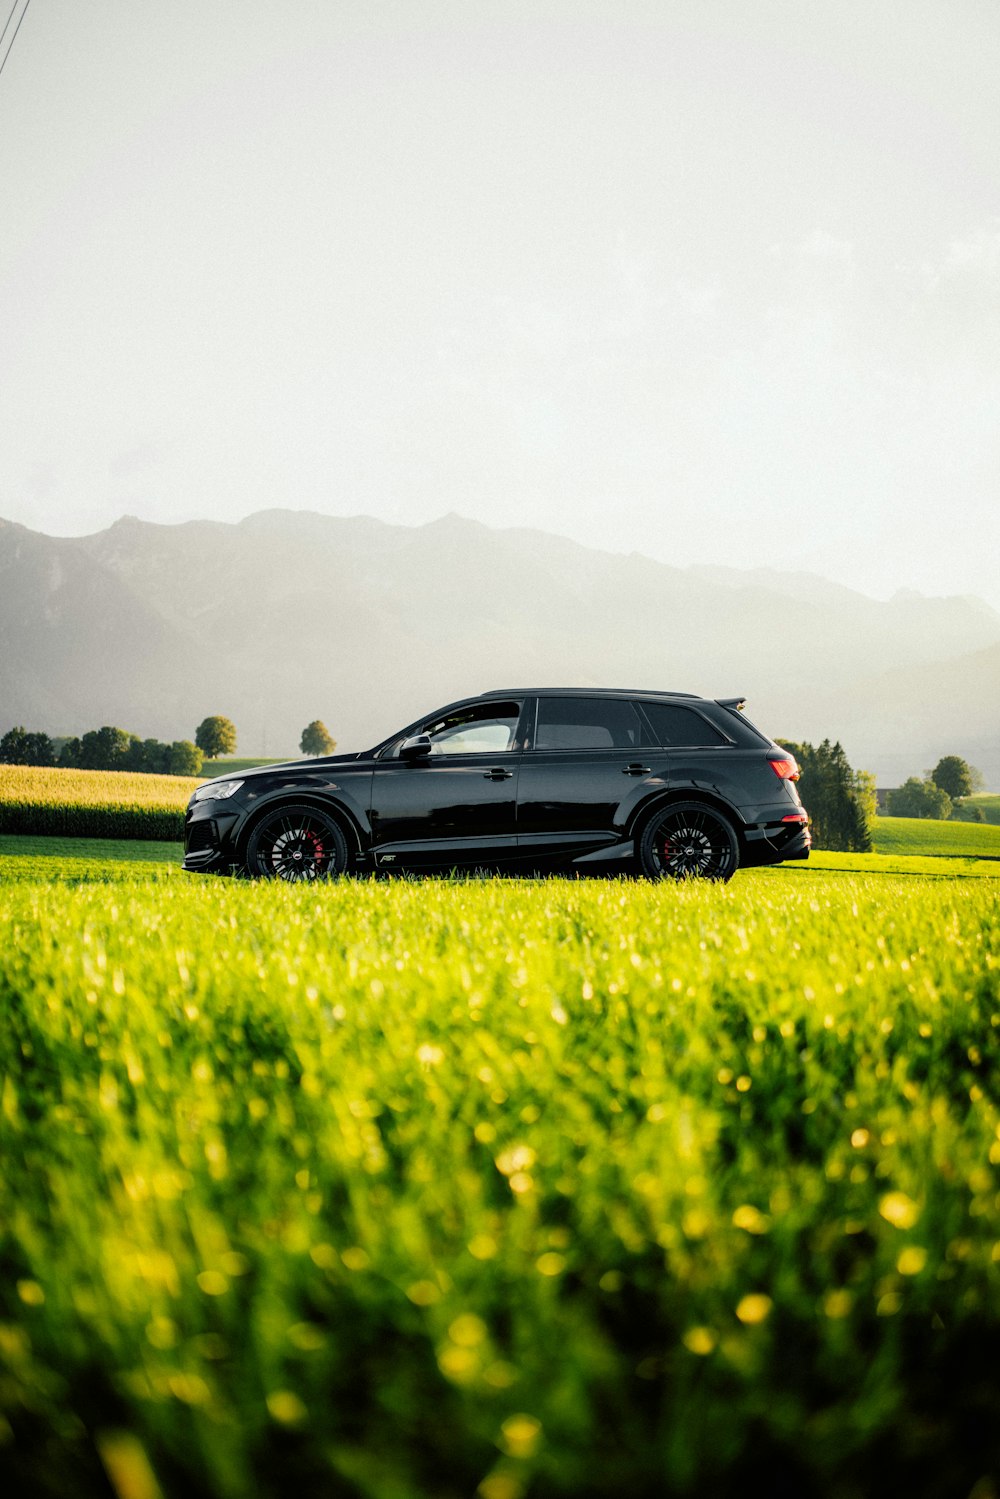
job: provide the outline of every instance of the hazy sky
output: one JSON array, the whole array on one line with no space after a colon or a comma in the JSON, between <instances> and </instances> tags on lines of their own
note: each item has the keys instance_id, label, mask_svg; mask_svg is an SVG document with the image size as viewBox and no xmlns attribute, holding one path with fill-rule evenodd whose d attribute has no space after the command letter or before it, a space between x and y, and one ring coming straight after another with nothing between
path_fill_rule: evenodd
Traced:
<instances>
[{"instance_id":1,"label":"hazy sky","mask_svg":"<svg viewBox=\"0 0 1000 1499\"><path fill-rule=\"evenodd\" d=\"M382 0L32 0L0 86L0 515L62 535L98 530L125 511L151 520L232 519L274 505L419 523L451 510L497 525L533 525L614 550L640 550L665 561L810 569L883 596L900 587L981 594L1000 608L1000 9L995 0L575 0Z\"/></svg>"}]
</instances>

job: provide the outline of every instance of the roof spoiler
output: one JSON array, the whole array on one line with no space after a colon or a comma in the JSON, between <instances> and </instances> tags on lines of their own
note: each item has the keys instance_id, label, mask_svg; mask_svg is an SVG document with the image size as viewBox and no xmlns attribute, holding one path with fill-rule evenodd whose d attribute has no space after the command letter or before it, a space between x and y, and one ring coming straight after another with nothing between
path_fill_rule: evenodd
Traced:
<instances>
[{"instance_id":1,"label":"roof spoiler","mask_svg":"<svg viewBox=\"0 0 1000 1499\"><path fill-rule=\"evenodd\" d=\"M741 696L722 699L716 699L717 704L727 709L735 711L741 711L745 708L746 698Z\"/></svg>"}]
</instances>

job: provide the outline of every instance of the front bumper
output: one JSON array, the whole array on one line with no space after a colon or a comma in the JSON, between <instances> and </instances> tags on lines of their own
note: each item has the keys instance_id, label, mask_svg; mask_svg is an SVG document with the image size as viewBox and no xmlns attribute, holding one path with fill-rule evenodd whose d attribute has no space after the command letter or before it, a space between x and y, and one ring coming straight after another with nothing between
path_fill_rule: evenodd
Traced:
<instances>
[{"instance_id":1,"label":"front bumper","mask_svg":"<svg viewBox=\"0 0 1000 1499\"><path fill-rule=\"evenodd\" d=\"M222 811L217 803L206 801L189 807L185 820L185 828L183 869L190 872L229 873L239 863L233 835L240 818L239 811Z\"/></svg>"}]
</instances>

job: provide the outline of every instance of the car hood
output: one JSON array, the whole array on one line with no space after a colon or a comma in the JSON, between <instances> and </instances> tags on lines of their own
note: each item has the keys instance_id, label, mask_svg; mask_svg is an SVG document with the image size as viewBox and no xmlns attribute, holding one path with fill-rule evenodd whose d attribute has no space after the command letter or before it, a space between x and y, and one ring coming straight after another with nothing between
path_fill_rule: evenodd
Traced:
<instances>
[{"instance_id":1,"label":"car hood","mask_svg":"<svg viewBox=\"0 0 1000 1499\"><path fill-rule=\"evenodd\" d=\"M317 757L310 757L259 766L219 775L201 783L205 785L214 782L244 781L260 778L294 769L305 769L314 770L334 765L353 763L369 758L369 752L364 751Z\"/></svg>"}]
</instances>

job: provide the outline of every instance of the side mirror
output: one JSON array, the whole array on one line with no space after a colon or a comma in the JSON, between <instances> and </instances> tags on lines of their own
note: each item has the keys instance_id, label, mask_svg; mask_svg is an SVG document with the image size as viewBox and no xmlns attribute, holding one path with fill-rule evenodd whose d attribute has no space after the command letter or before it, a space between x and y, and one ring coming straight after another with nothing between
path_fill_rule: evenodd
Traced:
<instances>
[{"instance_id":1,"label":"side mirror","mask_svg":"<svg viewBox=\"0 0 1000 1499\"><path fill-rule=\"evenodd\" d=\"M410 761L429 756L432 751L432 742L429 735L425 733L420 733L404 739L399 749L399 758Z\"/></svg>"}]
</instances>

